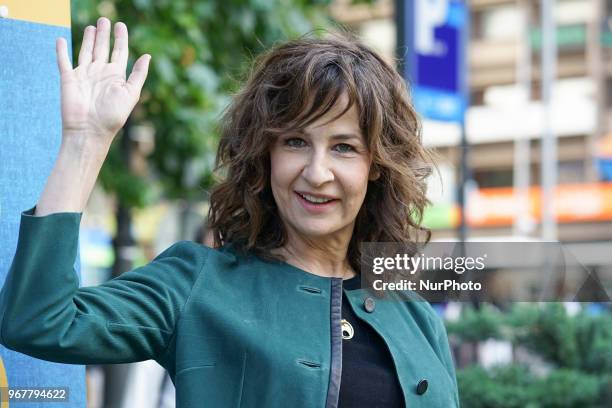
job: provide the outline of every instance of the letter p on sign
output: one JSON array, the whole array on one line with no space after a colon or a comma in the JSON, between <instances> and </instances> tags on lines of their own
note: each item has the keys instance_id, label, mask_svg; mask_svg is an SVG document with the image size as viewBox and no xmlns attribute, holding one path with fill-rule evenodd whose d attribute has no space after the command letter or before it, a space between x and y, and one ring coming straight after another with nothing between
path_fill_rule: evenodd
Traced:
<instances>
[{"instance_id":1,"label":"letter p on sign","mask_svg":"<svg viewBox=\"0 0 612 408\"><path fill-rule=\"evenodd\" d=\"M442 25L446 22L449 7L448 0L415 0L416 22L417 22L415 43L417 52L422 55L427 55L438 56L446 53L446 46L440 42L436 42L434 32L436 27Z\"/></svg>"}]
</instances>

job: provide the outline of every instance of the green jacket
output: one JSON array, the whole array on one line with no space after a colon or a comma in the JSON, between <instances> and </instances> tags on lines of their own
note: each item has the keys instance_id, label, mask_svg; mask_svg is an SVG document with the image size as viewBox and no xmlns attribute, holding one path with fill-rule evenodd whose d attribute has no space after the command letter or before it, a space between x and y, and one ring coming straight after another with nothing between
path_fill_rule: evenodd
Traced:
<instances>
[{"instance_id":1,"label":"green jacket","mask_svg":"<svg viewBox=\"0 0 612 408\"><path fill-rule=\"evenodd\" d=\"M126 363L154 359L167 370L176 388L177 407L336 407L340 385L342 342L340 324L342 290L346 293L356 315L371 325L385 339L395 364L407 407L447 408L459 406L455 373L444 326L427 302L374 299L365 289L351 290L342 289L342 279L317 276L285 263L265 261L253 255L239 256L229 245L217 250L189 241L177 242L149 263L98 286L81 288L74 267L77 251L81 213L59 213L35 218L33 208L22 214L17 249L0 296L0 341L6 347L44 360L76 364ZM417 386L424 378L429 384L424 393L422 382L417 392Z\"/></svg>"}]
</instances>

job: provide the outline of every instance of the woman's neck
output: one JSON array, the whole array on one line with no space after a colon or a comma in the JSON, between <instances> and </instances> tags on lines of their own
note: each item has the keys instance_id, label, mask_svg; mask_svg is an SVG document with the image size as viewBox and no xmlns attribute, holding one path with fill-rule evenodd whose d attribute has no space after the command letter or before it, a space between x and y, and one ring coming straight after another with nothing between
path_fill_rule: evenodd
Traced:
<instances>
[{"instance_id":1,"label":"woman's neck","mask_svg":"<svg viewBox=\"0 0 612 408\"><path fill-rule=\"evenodd\" d=\"M347 258L348 243L338 243L334 244L329 242L324 245L314 243L307 240L297 239L291 239L286 245L272 252L283 256L286 262L292 265L316 275L326 277L334 277L346 279L353 278L356 274Z\"/></svg>"}]
</instances>

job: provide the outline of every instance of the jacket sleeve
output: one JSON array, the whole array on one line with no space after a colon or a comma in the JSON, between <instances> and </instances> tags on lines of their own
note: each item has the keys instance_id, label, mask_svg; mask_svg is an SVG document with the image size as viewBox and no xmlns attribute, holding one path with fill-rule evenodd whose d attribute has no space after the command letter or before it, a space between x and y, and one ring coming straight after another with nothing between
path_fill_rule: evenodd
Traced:
<instances>
[{"instance_id":1,"label":"jacket sleeve","mask_svg":"<svg viewBox=\"0 0 612 408\"><path fill-rule=\"evenodd\" d=\"M125 273L99 286L79 288L79 280L74 268L77 252L81 213L58 213L39 217L33 216L35 207L22 213L16 252L0 295L0 342L8 348L37 358L62 363L89 364L123 363L162 358L172 338L177 320L205 263L207 252L203 246L187 241L178 242L163 252L150 263Z\"/></svg>"},{"instance_id":2,"label":"jacket sleeve","mask_svg":"<svg viewBox=\"0 0 612 408\"><path fill-rule=\"evenodd\" d=\"M452 354L450 349L448 336L442 319L437 314L433 308L431 308L433 322L436 329L437 342L436 343L437 348L436 352L445 366L449 376L453 385L453 393L455 402L457 407L460 407L460 402L455 367Z\"/></svg>"}]
</instances>

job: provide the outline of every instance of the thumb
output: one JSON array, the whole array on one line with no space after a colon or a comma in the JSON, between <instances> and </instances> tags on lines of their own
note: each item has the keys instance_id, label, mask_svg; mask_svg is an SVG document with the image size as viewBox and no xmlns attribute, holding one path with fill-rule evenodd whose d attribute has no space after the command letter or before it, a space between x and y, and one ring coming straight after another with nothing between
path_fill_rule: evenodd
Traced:
<instances>
[{"instance_id":1,"label":"thumb","mask_svg":"<svg viewBox=\"0 0 612 408\"><path fill-rule=\"evenodd\" d=\"M146 79L148 73L149 63L152 57L148 54L144 54L135 62L126 84L132 94L139 95L142 88Z\"/></svg>"}]
</instances>

